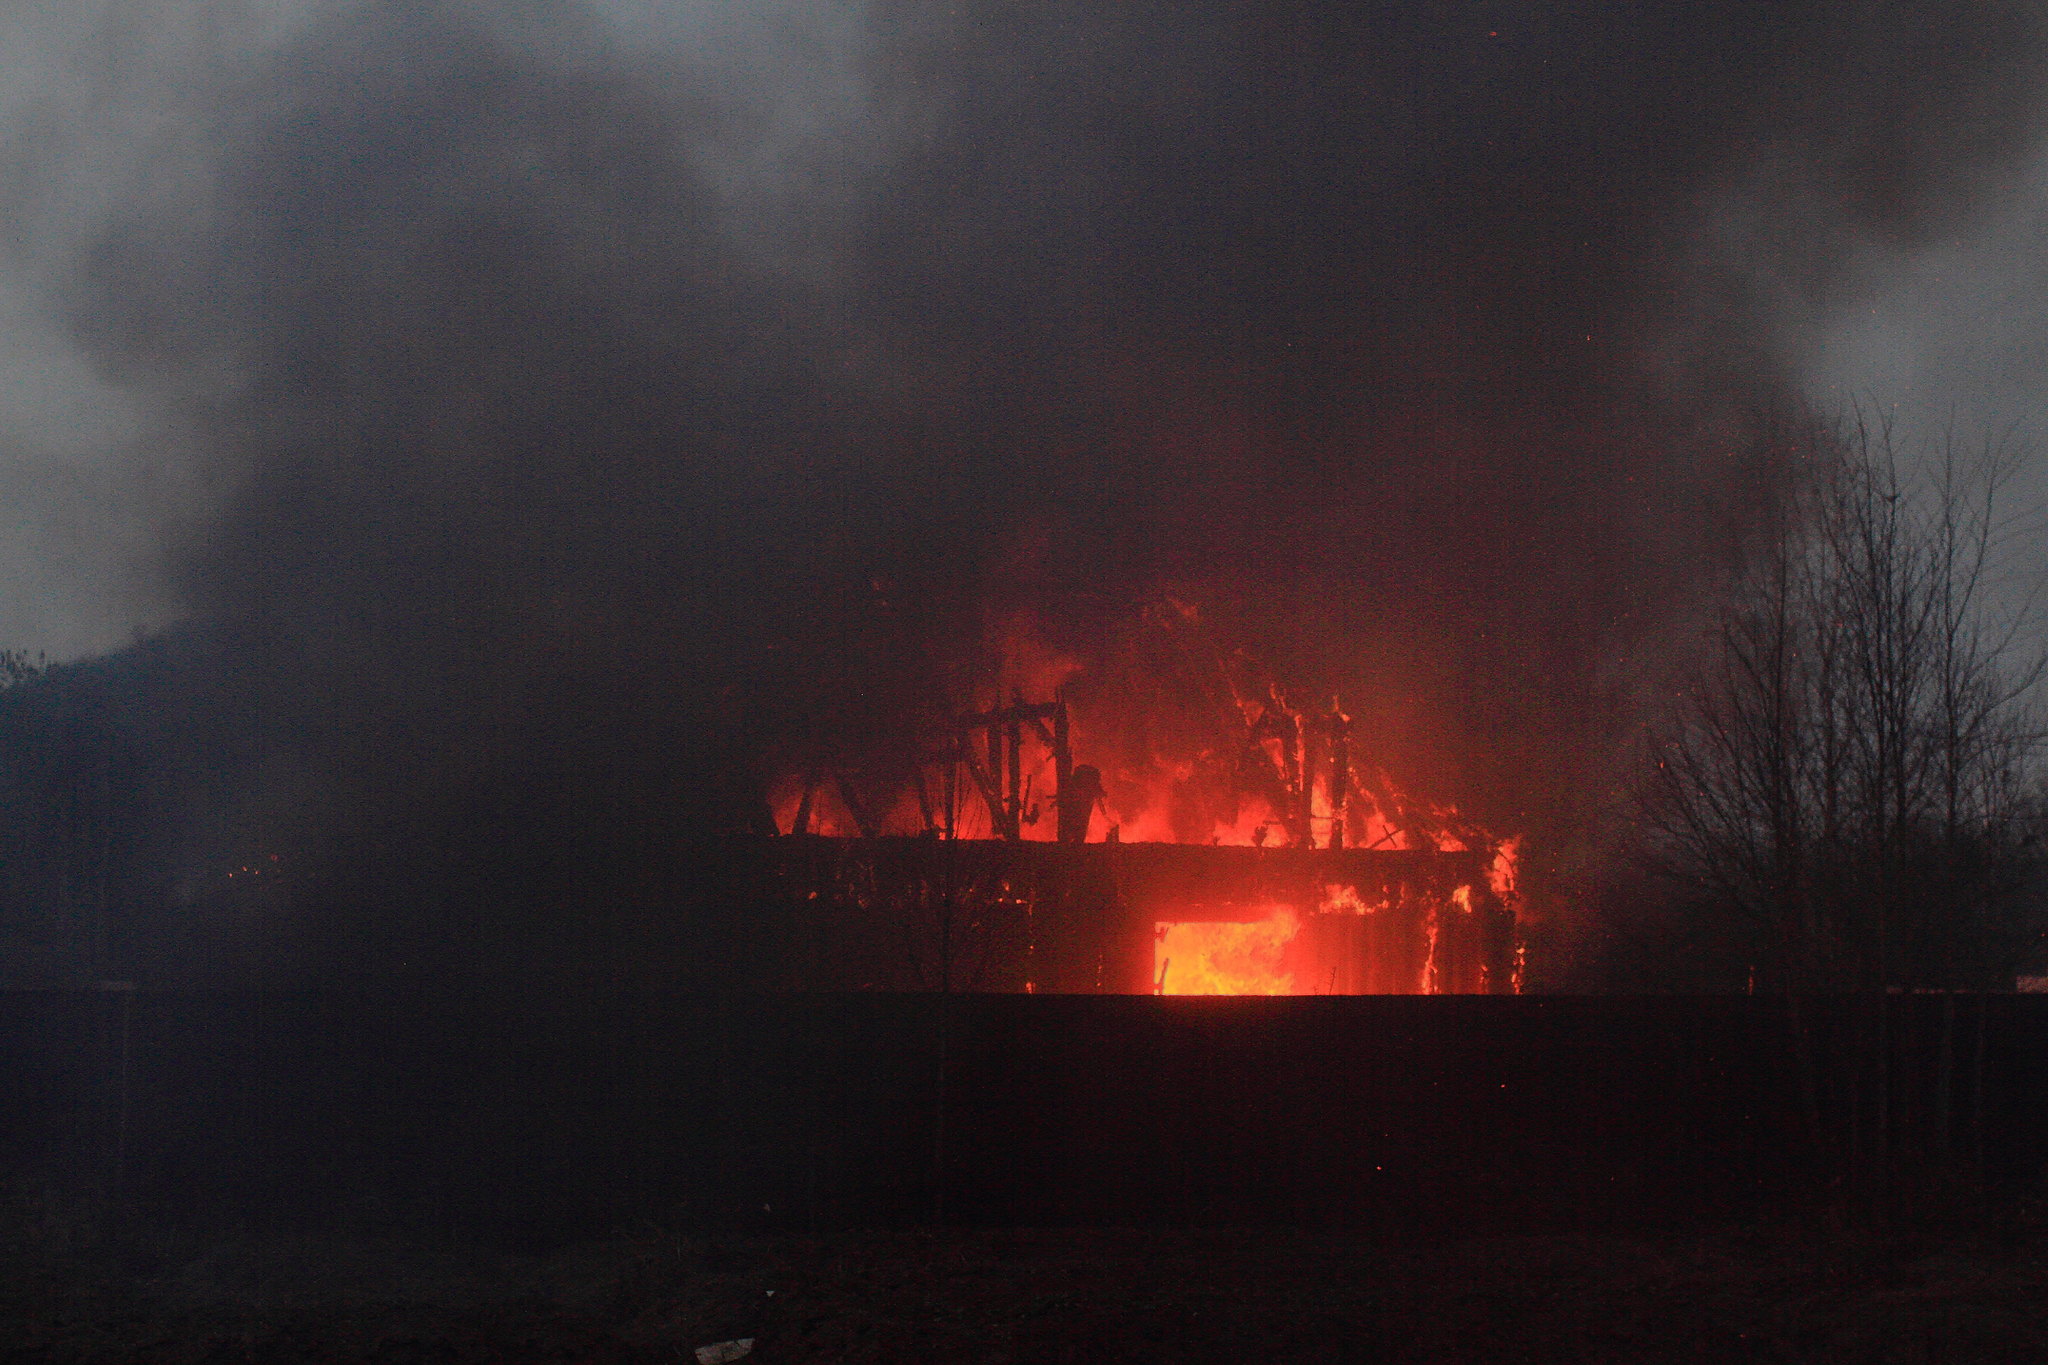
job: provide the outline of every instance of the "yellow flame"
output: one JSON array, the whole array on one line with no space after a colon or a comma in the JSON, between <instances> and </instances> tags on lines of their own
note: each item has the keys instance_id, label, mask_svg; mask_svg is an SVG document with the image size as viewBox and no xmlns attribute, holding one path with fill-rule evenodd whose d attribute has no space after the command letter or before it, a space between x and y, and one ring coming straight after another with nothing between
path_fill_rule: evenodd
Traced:
<instances>
[{"instance_id":1,"label":"yellow flame","mask_svg":"<svg viewBox=\"0 0 2048 1365\"><path fill-rule=\"evenodd\" d=\"M1299 930L1299 918L1291 908L1277 905L1266 919L1247 923L1215 922L1162 923L1157 926L1155 944L1155 978L1160 980L1163 995L1283 995L1296 993L1294 980L1284 963L1286 948Z\"/></svg>"}]
</instances>

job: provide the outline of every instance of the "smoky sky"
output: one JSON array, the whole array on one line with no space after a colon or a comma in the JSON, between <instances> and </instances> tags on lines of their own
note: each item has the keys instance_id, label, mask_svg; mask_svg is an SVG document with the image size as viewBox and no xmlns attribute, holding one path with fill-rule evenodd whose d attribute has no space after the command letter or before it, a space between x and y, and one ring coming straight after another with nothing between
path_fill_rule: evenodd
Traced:
<instances>
[{"instance_id":1,"label":"smoky sky","mask_svg":"<svg viewBox=\"0 0 2048 1365\"><path fill-rule=\"evenodd\" d=\"M189 494L137 524L166 564L165 595L212 642L206 681L270 741L269 798L337 831L451 800L527 821L634 819L744 825L767 758L812 735L881 735L957 698L1007 619L1103 675L1165 596L1198 604L1216 641L1310 687L1345 690L1422 779L1520 822L1625 719L1632 662L1690 607L1724 517L1772 477L1749 444L1752 418L1795 399L1803 354L1874 250L1909 252L1951 230L2034 142L2042 32L2028 5L915 5L654 8L420 4L295 9L260 26L224 8L169 42L115 7L80 42L97 108L154 107L168 124L134 170L54 211L35 251L53 318ZM63 181L60 129L13 139L26 184Z\"/></svg>"}]
</instances>

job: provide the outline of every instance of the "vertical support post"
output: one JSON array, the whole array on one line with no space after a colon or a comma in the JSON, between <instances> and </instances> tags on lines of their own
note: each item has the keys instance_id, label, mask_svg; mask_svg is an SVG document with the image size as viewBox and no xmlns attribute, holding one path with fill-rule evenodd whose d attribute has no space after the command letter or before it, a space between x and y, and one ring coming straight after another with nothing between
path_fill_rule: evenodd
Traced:
<instances>
[{"instance_id":1,"label":"vertical support post","mask_svg":"<svg viewBox=\"0 0 2048 1365\"><path fill-rule=\"evenodd\" d=\"M1073 750L1067 741L1067 690L1061 688L1053 697L1053 780L1059 783L1059 794L1064 797L1068 783L1073 777ZM1064 840L1068 833L1062 828L1058 835Z\"/></svg>"},{"instance_id":2,"label":"vertical support post","mask_svg":"<svg viewBox=\"0 0 2048 1365\"><path fill-rule=\"evenodd\" d=\"M1021 693L1013 691L1011 707L1004 717L1003 733L1007 758L1006 823L1007 837L1013 840L1021 839L1023 806L1022 793L1021 717L1024 703Z\"/></svg>"},{"instance_id":3,"label":"vertical support post","mask_svg":"<svg viewBox=\"0 0 2048 1365\"><path fill-rule=\"evenodd\" d=\"M992 786L987 794L991 799L991 820L995 838L1011 839L1007 789L1006 755L1000 711L989 712L987 731L987 764Z\"/></svg>"},{"instance_id":4,"label":"vertical support post","mask_svg":"<svg viewBox=\"0 0 2048 1365\"><path fill-rule=\"evenodd\" d=\"M837 787L841 800L853 818L862 838L871 839L878 835L878 828L848 775L843 771L835 775Z\"/></svg>"},{"instance_id":5,"label":"vertical support post","mask_svg":"<svg viewBox=\"0 0 2048 1365\"><path fill-rule=\"evenodd\" d=\"M958 804L958 777L962 754L962 748L955 748L949 752L943 785L943 836L949 844L956 839L956 816ZM963 749L967 741L963 738L959 742Z\"/></svg>"},{"instance_id":6,"label":"vertical support post","mask_svg":"<svg viewBox=\"0 0 2048 1365\"><path fill-rule=\"evenodd\" d=\"M1292 821L1295 847L1314 848L1312 817L1313 780L1306 753L1307 735L1301 716L1290 709L1287 715L1289 730L1287 749L1289 762L1288 779L1294 790L1295 808Z\"/></svg>"},{"instance_id":7,"label":"vertical support post","mask_svg":"<svg viewBox=\"0 0 2048 1365\"><path fill-rule=\"evenodd\" d=\"M1328 720L1330 773L1330 793L1332 820L1329 847L1339 849L1346 847L1348 803L1351 788L1348 744L1350 719L1342 710L1340 700L1333 696L1331 713Z\"/></svg>"},{"instance_id":8,"label":"vertical support post","mask_svg":"<svg viewBox=\"0 0 2048 1365\"><path fill-rule=\"evenodd\" d=\"M815 772L807 771L804 780L803 793L789 833L796 835L804 835L810 832L811 817L814 798L818 782Z\"/></svg>"}]
</instances>

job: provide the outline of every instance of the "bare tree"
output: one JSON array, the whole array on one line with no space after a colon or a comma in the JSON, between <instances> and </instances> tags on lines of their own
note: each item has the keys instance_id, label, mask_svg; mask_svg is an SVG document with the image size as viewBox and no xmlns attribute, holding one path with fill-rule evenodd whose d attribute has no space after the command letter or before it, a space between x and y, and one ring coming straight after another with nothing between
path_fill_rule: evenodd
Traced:
<instances>
[{"instance_id":1,"label":"bare tree","mask_svg":"<svg viewBox=\"0 0 2048 1365\"><path fill-rule=\"evenodd\" d=\"M1639 810L1652 864L1691 892L1695 913L1746 929L1753 983L1782 992L1809 1139L1817 1155L1883 1206L1909 1162L1939 1181L1953 1177L1957 1135L1955 999L1943 1000L1938 1042L1895 1034L1885 994L1894 989L2001 990L2042 942L2042 800L2033 760L2041 738L2034 699L2044 662L2019 646L2028 604L2000 612L1993 590L2007 524L2001 503L2018 461L2006 442L1966 451L1952 439L1918 465L1901 459L1889 426L1858 421L1835 427L1812 423L1784 435L1798 478L1746 551L1707 637L1697 678L1654 738ZM1804 996L1859 992L1851 1026L1821 1053ZM1981 1002L1967 1131L1978 1134L1983 1091ZM1900 1048L1919 1058L1901 1074Z\"/></svg>"},{"instance_id":2,"label":"bare tree","mask_svg":"<svg viewBox=\"0 0 2048 1365\"><path fill-rule=\"evenodd\" d=\"M1970 454L1949 440L1926 472L1909 472L1887 426L1857 422L1838 428L1810 425L1795 435L1800 480L1748 553L1707 642L1706 665L1652 745L1655 760L1639 806L1655 864L1693 892L1702 911L1733 914L1749 927L1761 975L1787 991L2007 985L2030 939L2037 815L2030 763L2040 737L2032 701L2043 663L2020 655L2017 611L1999 616L1988 599L2005 527L2000 502L2016 466L2011 445L1996 443Z\"/></svg>"}]
</instances>

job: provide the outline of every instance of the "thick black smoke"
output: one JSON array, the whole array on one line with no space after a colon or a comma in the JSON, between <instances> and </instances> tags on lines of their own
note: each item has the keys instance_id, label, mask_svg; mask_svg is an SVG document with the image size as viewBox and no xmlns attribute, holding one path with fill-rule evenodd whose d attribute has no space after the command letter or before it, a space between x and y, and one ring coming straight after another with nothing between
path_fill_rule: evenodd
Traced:
<instances>
[{"instance_id":1,"label":"thick black smoke","mask_svg":"<svg viewBox=\"0 0 2048 1365\"><path fill-rule=\"evenodd\" d=\"M404 831L443 864L505 885L622 858L686 831L758 826L763 771L806 737L882 735L984 673L989 623L1028 613L1046 644L1088 663L1127 643L1166 593L1199 605L1217 640L1308 689L1342 688L1395 767L1506 828L1552 824L1627 716L1632 660L1689 604L1723 509L1755 495L1745 422L1790 397L1786 361L1856 245L1936 231L2032 132L2043 35L2030 5L1471 6L1180 4L879 6L806 48L802 22L748 82L681 49L620 42L603 15L547 7L487 20L466 5L347 8L217 72L204 103L204 191L132 203L83 255L69 315L107 371L150 395L168 436L205 449L232 495L180 555L182 587L213 660L202 685L244 712L268 747L246 797L278 838L343 862ZM768 115L849 62L863 85L855 116L780 159Z\"/></svg>"}]
</instances>

